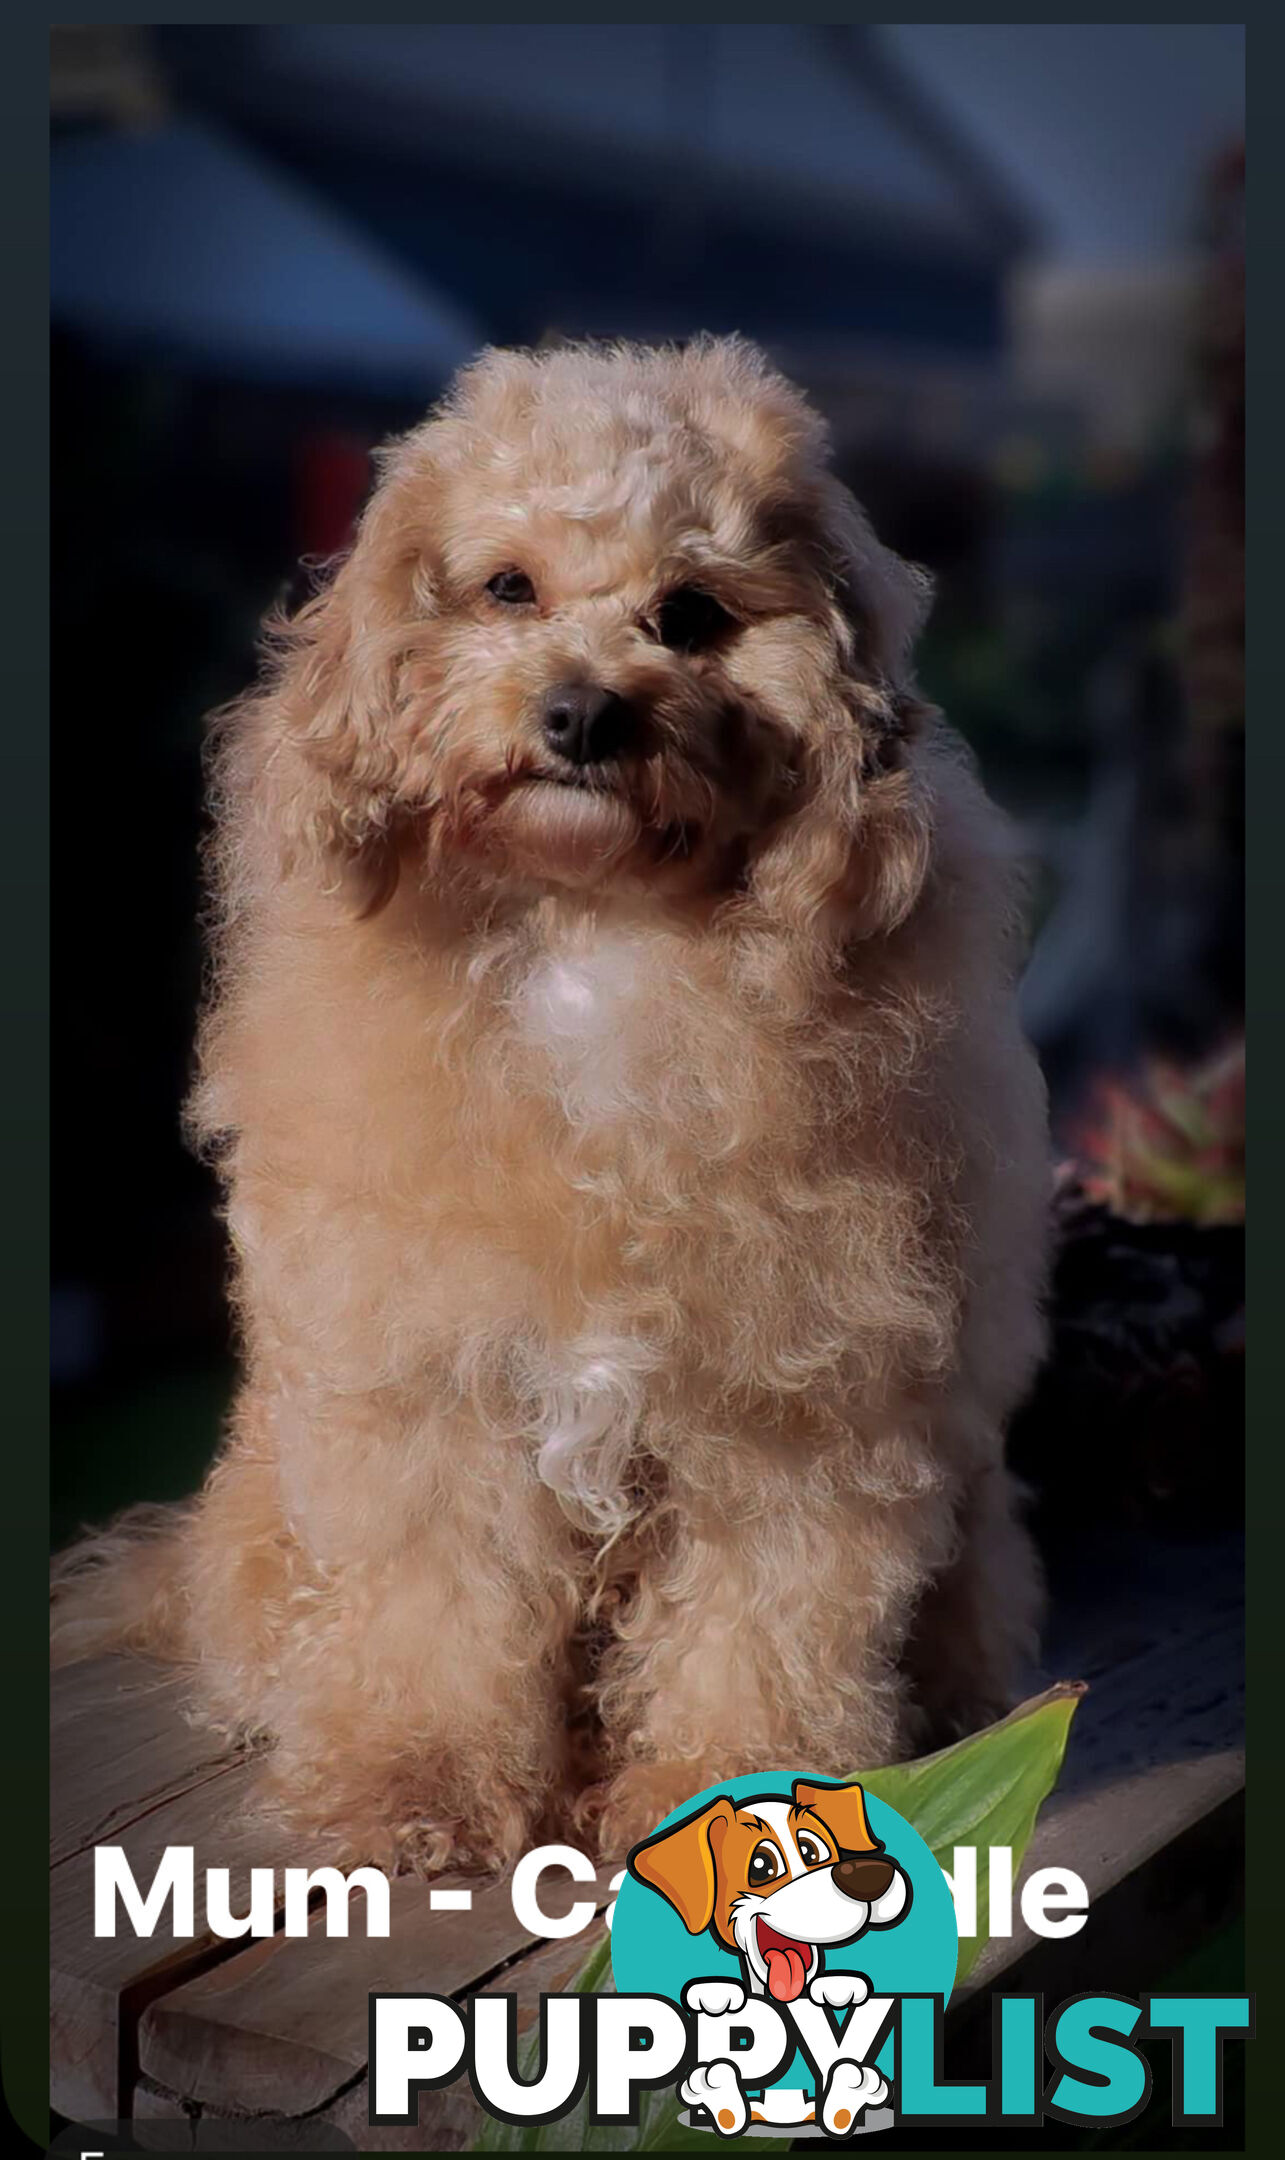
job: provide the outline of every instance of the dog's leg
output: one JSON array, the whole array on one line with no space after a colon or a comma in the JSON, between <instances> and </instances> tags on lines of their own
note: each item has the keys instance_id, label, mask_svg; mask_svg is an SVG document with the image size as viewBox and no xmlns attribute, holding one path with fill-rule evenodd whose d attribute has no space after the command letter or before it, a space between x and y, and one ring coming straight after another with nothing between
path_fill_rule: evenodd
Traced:
<instances>
[{"instance_id":1,"label":"dog's leg","mask_svg":"<svg viewBox=\"0 0 1285 2160\"><path fill-rule=\"evenodd\" d=\"M190 1554L191 1634L202 1650L201 1684L216 1720L269 1741L262 1796L311 1854L423 1866L500 1864L518 1853L565 1787L567 1646L577 1609L574 1537L552 1501L513 1452L481 1431L414 1437L366 1403L358 1460L331 1439L342 1408L348 1439L363 1422L362 1403L313 1405L309 1444L292 1461L280 1403L245 1406L231 1446L213 1475L196 1514Z\"/></svg>"},{"instance_id":2,"label":"dog's leg","mask_svg":"<svg viewBox=\"0 0 1285 2160\"><path fill-rule=\"evenodd\" d=\"M884 1502L840 1490L779 1458L772 1468L743 1460L728 1472L726 1508L707 1490L682 1494L675 1535L650 1563L618 1625L618 1641L604 1664L599 1700L616 1775L588 1804L601 1811L604 1850L622 1850L680 1802L728 1776L759 1770L851 1775L893 1759L904 1749L907 1705L897 1666L914 1605L948 1548L952 1510L941 1488ZM747 1507L751 1478L757 1482L757 1507Z\"/></svg>"},{"instance_id":3,"label":"dog's leg","mask_svg":"<svg viewBox=\"0 0 1285 2160\"><path fill-rule=\"evenodd\" d=\"M981 1473L968 1491L958 1515L958 1547L954 1557L924 1592L907 1644L906 1663L917 1701L916 1746L926 1751L946 1744L1006 1714L1035 1664L1044 1598L1042 1577L1036 1550L1019 1514L1020 1490L1005 1468L998 1465Z\"/></svg>"}]
</instances>

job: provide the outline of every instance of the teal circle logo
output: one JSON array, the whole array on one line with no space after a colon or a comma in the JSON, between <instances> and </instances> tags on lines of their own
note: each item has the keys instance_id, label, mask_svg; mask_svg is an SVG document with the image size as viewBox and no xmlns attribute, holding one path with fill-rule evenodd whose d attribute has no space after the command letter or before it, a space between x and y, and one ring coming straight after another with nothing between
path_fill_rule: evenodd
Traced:
<instances>
[{"instance_id":1,"label":"teal circle logo","mask_svg":"<svg viewBox=\"0 0 1285 2160\"><path fill-rule=\"evenodd\" d=\"M699 2062L680 2087L694 2125L731 2133L759 2125L844 2131L888 2104L891 2039L884 2036L862 2065L849 2059L877 2037L879 2000L904 1994L951 1995L957 1969L958 1937L953 1901L945 1877L922 1838L897 1811L855 1782L755 1773L709 1788L673 1812L633 1850L614 1910L610 1948L615 1985L620 1994L657 1995L710 2015L704 2029L727 2047L708 2064ZM760 2084L752 2073L766 2062L761 2033L782 2030L795 2045Z\"/></svg>"}]
</instances>

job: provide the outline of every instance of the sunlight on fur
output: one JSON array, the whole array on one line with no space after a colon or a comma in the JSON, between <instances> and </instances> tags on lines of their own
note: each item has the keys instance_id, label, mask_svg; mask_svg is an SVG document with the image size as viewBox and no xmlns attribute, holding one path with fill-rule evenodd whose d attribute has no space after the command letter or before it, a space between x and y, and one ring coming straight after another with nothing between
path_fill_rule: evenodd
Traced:
<instances>
[{"instance_id":1,"label":"sunlight on fur","mask_svg":"<svg viewBox=\"0 0 1285 2160\"><path fill-rule=\"evenodd\" d=\"M64 1658L122 1645L192 1661L196 1712L219 1731L265 1743L261 1795L312 1852L423 1867L500 1865L545 1830L592 1825L611 1852L715 1779L765 1768L851 1774L1003 1711L1035 1639L1038 1575L1003 1459L1003 1426L1038 1362L1047 1183L1042 1085L1014 1016L1019 930L1010 847L961 750L914 690L909 654L928 596L829 472L823 427L799 393L740 340L481 356L424 425L390 447L352 552L298 615L270 625L263 683L214 728L213 970L190 1126L224 1178L244 1376L221 1458L189 1510L148 1512L73 1550L57 1568L54 1648Z\"/></svg>"}]
</instances>

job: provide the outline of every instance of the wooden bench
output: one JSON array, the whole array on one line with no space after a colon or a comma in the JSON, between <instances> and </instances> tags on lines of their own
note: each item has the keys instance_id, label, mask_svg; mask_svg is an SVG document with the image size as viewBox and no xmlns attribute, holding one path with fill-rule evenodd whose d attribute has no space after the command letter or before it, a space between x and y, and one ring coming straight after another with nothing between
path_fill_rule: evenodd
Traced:
<instances>
[{"instance_id":1,"label":"wooden bench","mask_svg":"<svg viewBox=\"0 0 1285 2160\"><path fill-rule=\"evenodd\" d=\"M533 1938L514 1917L507 1883L395 1881L388 1939L324 1937L317 1913L312 1936L221 1941L207 1927L200 1893L207 1864L231 1869L234 1912L247 1910L249 1868L306 1864L308 1856L245 1821L252 1767L242 1755L220 1753L182 1717L182 1678L134 1660L112 1658L57 1674L52 1703L51 2105L80 2123L132 2118L164 2144L163 2123L186 2117L185 2144L199 2120L253 2122L276 2144L343 2132L359 2150L451 2150L471 2143L480 2113L466 2083L423 2096L418 2130L370 2129L366 2075L368 1991L426 1988L464 1998L484 1990L514 1991L529 2023L541 1992L565 1986L603 1933L609 1870L592 1890L547 1874L540 1892L550 1914L593 1894L599 1913L583 1934L550 1942ZM1046 1657L1050 1676L1087 1679L1091 1690L1076 1717L1062 1782L1042 1814L1022 1872L1053 1863L1078 1870L1093 1899L1087 1927L1062 1942L1034 1938L1017 1919L1013 1936L991 1942L951 2006L951 2047L979 2046L994 1982L1065 1996L1087 1986L1131 1992L1150 1985L1240 1909L1243 1797L1241 1556L1238 1541L1178 1548L1134 1539L1081 1552L1054 1609ZM195 1938L93 1936L93 1847L119 1843L144 1888L167 1845L194 1847L198 1890ZM471 1911L434 1909L434 1892L470 1888Z\"/></svg>"}]
</instances>

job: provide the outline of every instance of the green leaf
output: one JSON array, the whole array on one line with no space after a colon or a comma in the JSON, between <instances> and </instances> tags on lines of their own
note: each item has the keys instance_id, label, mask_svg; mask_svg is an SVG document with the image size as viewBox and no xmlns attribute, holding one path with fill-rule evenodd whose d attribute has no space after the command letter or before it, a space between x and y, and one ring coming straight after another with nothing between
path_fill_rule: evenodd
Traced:
<instances>
[{"instance_id":1,"label":"green leaf","mask_svg":"<svg viewBox=\"0 0 1285 2160\"><path fill-rule=\"evenodd\" d=\"M911 1822L945 1870L950 1870L956 1845L978 1848L977 1935L960 1943L956 1982L963 1981L989 1937L989 1872L982 1855L991 1846L1009 1846L1016 1876L1042 1804L1059 1777L1073 1715L1085 1691L1081 1683L1063 1683L1022 1704L1003 1720L929 1757L852 1775ZM680 2124L677 2092L644 2094L637 2128L590 2125L587 2094L557 2123L523 2128L490 2119L472 2149L477 2152L700 2152L708 2155L739 2147L754 2155L790 2150L790 2139L722 2139ZM605 1992L611 1988L609 1936L595 1948L573 1983L576 1992ZM528 2081L538 2074L537 2036L532 2034L521 2049L519 2074Z\"/></svg>"},{"instance_id":2,"label":"green leaf","mask_svg":"<svg viewBox=\"0 0 1285 2160\"><path fill-rule=\"evenodd\" d=\"M989 1938L989 1870L982 1857L987 1847L1010 1847L1015 1878L1043 1803L1056 1783L1064 1757L1072 1717L1085 1691L1083 1683L1062 1683L1017 1707L1008 1717L928 1757L861 1774L865 1788L895 1808L919 1832L946 1873L951 1870L956 1845L978 1848L977 1936L961 1940L956 1985L966 1977Z\"/></svg>"}]
</instances>

